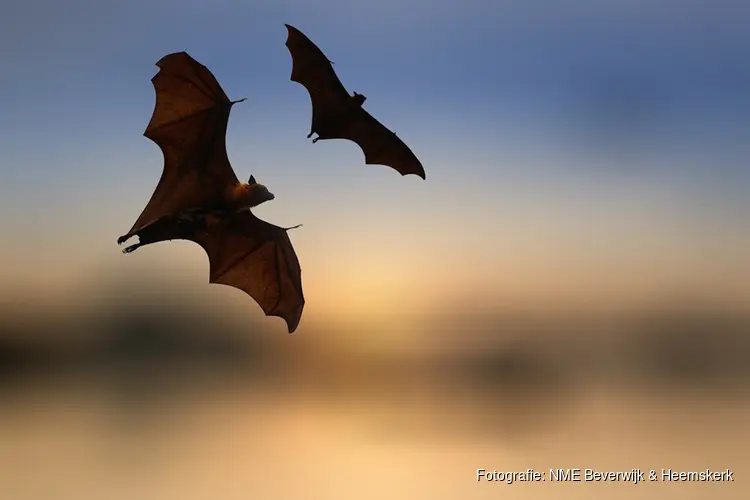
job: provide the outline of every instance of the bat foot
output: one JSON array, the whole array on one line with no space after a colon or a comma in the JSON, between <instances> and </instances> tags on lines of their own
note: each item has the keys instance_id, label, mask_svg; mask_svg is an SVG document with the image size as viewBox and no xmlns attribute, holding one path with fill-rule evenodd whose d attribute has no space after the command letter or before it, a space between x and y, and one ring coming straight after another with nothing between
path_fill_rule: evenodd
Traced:
<instances>
[{"instance_id":1,"label":"bat foot","mask_svg":"<svg viewBox=\"0 0 750 500\"><path fill-rule=\"evenodd\" d=\"M125 236L120 236L117 240L118 245L120 245L129 239L131 235L123 235Z\"/></svg>"},{"instance_id":2,"label":"bat foot","mask_svg":"<svg viewBox=\"0 0 750 500\"><path fill-rule=\"evenodd\" d=\"M307 135L307 137L308 139L312 137L316 132L312 131ZM312 140L312 142L313 144L320 140L320 136L317 137Z\"/></svg>"},{"instance_id":3,"label":"bat foot","mask_svg":"<svg viewBox=\"0 0 750 500\"><path fill-rule=\"evenodd\" d=\"M122 250L122 253L125 254L130 253L137 249L142 244L138 243L125 248L125 249Z\"/></svg>"}]
</instances>

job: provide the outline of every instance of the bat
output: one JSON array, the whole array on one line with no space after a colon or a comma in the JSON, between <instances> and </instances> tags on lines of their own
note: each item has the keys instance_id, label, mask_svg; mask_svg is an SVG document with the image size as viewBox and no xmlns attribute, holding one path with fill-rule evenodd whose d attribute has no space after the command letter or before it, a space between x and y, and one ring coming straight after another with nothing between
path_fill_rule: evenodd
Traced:
<instances>
[{"instance_id":1,"label":"bat","mask_svg":"<svg viewBox=\"0 0 750 500\"><path fill-rule=\"evenodd\" d=\"M257 183L252 175L246 184L239 181L229 161L226 148L226 134L230 111L234 105L246 99L231 102L212 73L184 51L167 55L155 64L161 69L152 79L156 95L155 109L144 135L159 146L165 158L162 175L150 200L128 233L118 238L118 245L137 235L139 243L126 248L123 253L130 253L141 246L167 240L182 239L198 243L206 252L210 267L209 282L223 284L243 290L259 304L267 316L278 316L286 321L290 333L294 332L300 321L304 303L301 281L301 269L287 232L290 228L282 228L258 219L249 209L276 198L264 185Z\"/></svg>"},{"instance_id":2,"label":"bat","mask_svg":"<svg viewBox=\"0 0 750 500\"><path fill-rule=\"evenodd\" d=\"M365 163L389 166L403 175L414 174L425 180L426 175L422 164L406 144L394 133L368 113L362 106L366 99L364 95L355 92L351 96L334 71L331 62L317 46L305 35L293 26L286 24L288 35L286 43L292 58L291 80L297 82L306 88L311 98L312 110L312 119L310 131L307 138L317 134L313 141L333 139L348 139L359 145L365 156Z\"/></svg>"}]
</instances>

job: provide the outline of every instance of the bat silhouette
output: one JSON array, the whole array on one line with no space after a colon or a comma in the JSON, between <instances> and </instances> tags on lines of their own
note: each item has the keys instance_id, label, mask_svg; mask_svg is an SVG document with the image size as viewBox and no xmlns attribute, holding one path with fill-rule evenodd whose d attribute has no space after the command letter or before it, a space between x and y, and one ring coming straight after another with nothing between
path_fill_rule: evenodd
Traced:
<instances>
[{"instance_id":1,"label":"bat silhouette","mask_svg":"<svg viewBox=\"0 0 750 500\"><path fill-rule=\"evenodd\" d=\"M128 233L118 238L118 245L137 235L140 243L125 248L124 253L130 253L141 246L174 239L184 239L199 244L208 256L210 269L209 282L227 285L243 290L259 304L267 316L281 317L286 321L289 333L294 332L300 321L304 304L301 280L301 269L287 232L290 228L282 228L258 219L250 209L274 198L265 186L256 182L252 175L247 183L239 182L228 159L225 140L230 111L233 105L244 100L230 101L212 73L185 52L168 54L156 63L160 70L152 79L156 94L156 103L153 114L144 134L159 146L164 156L163 172L151 199Z\"/></svg>"},{"instance_id":2,"label":"bat silhouette","mask_svg":"<svg viewBox=\"0 0 750 500\"><path fill-rule=\"evenodd\" d=\"M310 132L307 137L317 134L313 141L332 139L348 139L359 145L365 156L365 163L389 166L403 175L414 174L424 179L426 175L422 164L406 144L393 132L387 128L361 107L367 98L355 91L351 96L337 76L333 69L331 62L317 46L305 35L293 26L286 24L288 35L286 43L292 58L291 80L299 83L305 87L310 95L312 106L312 119Z\"/></svg>"}]
</instances>

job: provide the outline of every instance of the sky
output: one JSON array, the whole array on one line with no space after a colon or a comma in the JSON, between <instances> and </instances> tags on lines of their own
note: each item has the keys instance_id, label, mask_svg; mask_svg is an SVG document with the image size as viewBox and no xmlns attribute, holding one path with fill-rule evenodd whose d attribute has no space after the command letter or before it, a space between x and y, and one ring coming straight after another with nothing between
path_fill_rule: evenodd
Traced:
<instances>
[{"instance_id":1,"label":"sky","mask_svg":"<svg viewBox=\"0 0 750 500\"><path fill-rule=\"evenodd\" d=\"M108 275L157 272L166 280L186 279L192 287L204 287L208 266L201 249L190 243L164 243L123 257L114 241L130 227L147 202L161 173L162 157L157 146L141 135L153 111L155 62L167 53L185 50L211 70L231 99L248 98L232 110L227 137L228 156L241 180L253 175L277 196L255 213L278 226L304 225L290 233L302 265L307 303L302 323L360 321L364 318L407 318L457 304L491 308L511 303L531 307L630 307L678 294L742 307L750 303L750 167L750 30L750 8L740 1L580 1L569 5L548 0L508 1L296 1L212 2L157 0L120 3L32 0L0 7L0 186L2 243L0 266L4 298L61 295ZM312 109L305 89L289 79L292 60L285 46L286 22L302 30L326 53L347 89L367 95L366 109L406 141L425 166L428 180L401 176L384 166L365 166L360 148L346 141L306 141ZM212 296L239 300L232 290L215 289ZM246 311L257 316L260 310L243 302Z\"/></svg>"}]
</instances>

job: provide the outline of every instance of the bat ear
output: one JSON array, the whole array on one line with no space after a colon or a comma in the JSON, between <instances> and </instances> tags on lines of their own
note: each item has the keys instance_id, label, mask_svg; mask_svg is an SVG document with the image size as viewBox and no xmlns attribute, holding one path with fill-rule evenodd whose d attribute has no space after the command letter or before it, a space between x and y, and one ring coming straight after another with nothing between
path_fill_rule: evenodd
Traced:
<instances>
[{"instance_id":1,"label":"bat ear","mask_svg":"<svg viewBox=\"0 0 750 500\"><path fill-rule=\"evenodd\" d=\"M257 183L253 175L251 175L248 182L250 184L255 184Z\"/></svg>"},{"instance_id":2,"label":"bat ear","mask_svg":"<svg viewBox=\"0 0 750 500\"><path fill-rule=\"evenodd\" d=\"M353 92L353 94L352 98L354 101L358 106L362 106L364 102L365 102L367 98L363 95L356 92Z\"/></svg>"}]
</instances>

